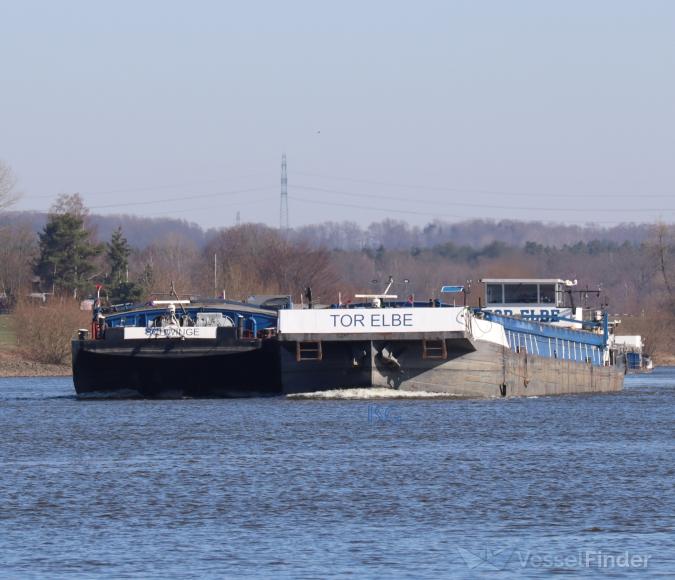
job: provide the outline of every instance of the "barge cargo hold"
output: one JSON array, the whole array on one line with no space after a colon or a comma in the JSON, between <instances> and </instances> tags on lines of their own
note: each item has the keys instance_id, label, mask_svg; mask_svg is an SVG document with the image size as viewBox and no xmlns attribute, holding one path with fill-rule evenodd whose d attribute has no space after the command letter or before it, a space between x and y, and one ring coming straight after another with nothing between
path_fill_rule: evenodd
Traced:
<instances>
[{"instance_id":1,"label":"barge cargo hold","mask_svg":"<svg viewBox=\"0 0 675 580\"><path fill-rule=\"evenodd\" d=\"M170 300L95 317L91 331L93 338L88 337L89 332L83 329L72 343L72 362L74 387L79 396L93 396L161 398L199 397L243 397L278 395L280 391L276 343L265 339L275 332L278 312L241 303L220 301L198 302ZM176 314L177 304L182 312Z\"/></svg>"}]
</instances>

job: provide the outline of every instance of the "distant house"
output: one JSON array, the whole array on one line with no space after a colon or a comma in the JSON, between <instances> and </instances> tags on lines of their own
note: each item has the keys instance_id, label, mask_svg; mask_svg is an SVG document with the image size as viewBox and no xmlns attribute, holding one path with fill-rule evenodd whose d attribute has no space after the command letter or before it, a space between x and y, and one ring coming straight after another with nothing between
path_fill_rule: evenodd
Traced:
<instances>
[{"instance_id":1,"label":"distant house","mask_svg":"<svg viewBox=\"0 0 675 580\"><path fill-rule=\"evenodd\" d=\"M35 276L31 278L31 292L27 294L27 298L32 302L40 302L44 303L47 301L47 297L51 295L51 293L43 292L42 289L42 282L39 276Z\"/></svg>"},{"instance_id":2,"label":"distant house","mask_svg":"<svg viewBox=\"0 0 675 580\"><path fill-rule=\"evenodd\" d=\"M0 314L6 314L9 312L10 302L10 298L3 289L0 293Z\"/></svg>"}]
</instances>

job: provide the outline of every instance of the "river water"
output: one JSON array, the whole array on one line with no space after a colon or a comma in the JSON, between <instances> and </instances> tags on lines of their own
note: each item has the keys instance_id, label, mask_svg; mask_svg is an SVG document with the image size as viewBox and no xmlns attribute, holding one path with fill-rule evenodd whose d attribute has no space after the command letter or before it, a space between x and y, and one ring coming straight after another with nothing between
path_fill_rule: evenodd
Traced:
<instances>
[{"instance_id":1,"label":"river water","mask_svg":"<svg viewBox=\"0 0 675 580\"><path fill-rule=\"evenodd\" d=\"M653 374L628 377L622 393L488 401L423 399L386 400L362 398L210 400L76 400L70 378L0 379L0 576L16 578L70 577L385 578L546 577L556 573L579 576L675 575L675 368L659 368Z\"/></svg>"}]
</instances>

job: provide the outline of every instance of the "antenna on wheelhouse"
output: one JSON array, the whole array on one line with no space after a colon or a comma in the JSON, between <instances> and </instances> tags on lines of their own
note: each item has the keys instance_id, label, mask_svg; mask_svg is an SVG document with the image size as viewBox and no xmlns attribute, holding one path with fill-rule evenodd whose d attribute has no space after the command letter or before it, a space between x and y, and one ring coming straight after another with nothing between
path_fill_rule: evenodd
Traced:
<instances>
[{"instance_id":1,"label":"antenna on wheelhouse","mask_svg":"<svg viewBox=\"0 0 675 580\"><path fill-rule=\"evenodd\" d=\"M394 277L390 275L388 281L388 283L383 293L383 295L387 295L394 281L393 278Z\"/></svg>"}]
</instances>

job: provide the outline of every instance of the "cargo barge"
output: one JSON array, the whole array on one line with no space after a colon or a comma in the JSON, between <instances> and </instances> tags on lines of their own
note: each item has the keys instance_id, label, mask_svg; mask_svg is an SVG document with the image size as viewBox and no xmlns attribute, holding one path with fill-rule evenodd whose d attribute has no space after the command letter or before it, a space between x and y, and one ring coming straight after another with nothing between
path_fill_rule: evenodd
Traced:
<instances>
[{"instance_id":1,"label":"cargo barge","mask_svg":"<svg viewBox=\"0 0 675 580\"><path fill-rule=\"evenodd\" d=\"M78 395L101 393L150 397L173 396L231 397L305 393L331 389L385 387L406 391L440 393L452 396L491 398L619 391L622 387L625 370L624 359L612 345L611 325L605 312L575 307L573 282L557 279L485 279L484 305L474 308L436 301L418 303L386 293L360 296L364 302L323 308L294 308L290 301L271 310L240 303L161 303L99 318L91 338L83 331L73 342L73 374ZM448 291L464 293L463 287L445 287ZM176 306L183 308L182 316L176 316Z\"/></svg>"},{"instance_id":2,"label":"cargo barge","mask_svg":"<svg viewBox=\"0 0 675 580\"><path fill-rule=\"evenodd\" d=\"M279 321L280 356L283 393L295 393L349 387L387 387L408 391L428 392L470 397L506 397L618 391L623 387L624 365L610 345L610 327L606 312L589 312L570 304L573 282L556 279L484 279L486 306L475 309L434 303L422 308L393 302L396 298L385 294L372 297L374 308L281 311Z\"/></svg>"},{"instance_id":3,"label":"cargo barge","mask_svg":"<svg viewBox=\"0 0 675 580\"><path fill-rule=\"evenodd\" d=\"M91 329L79 329L77 338L72 341L72 363L74 387L79 397L133 397L156 398L205 397L247 397L279 394L277 355L275 343L267 339L276 333L277 310L242 303L219 300L181 300L177 298L154 301L147 305L120 307L109 310L95 308Z\"/></svg>"}]
</instances>

